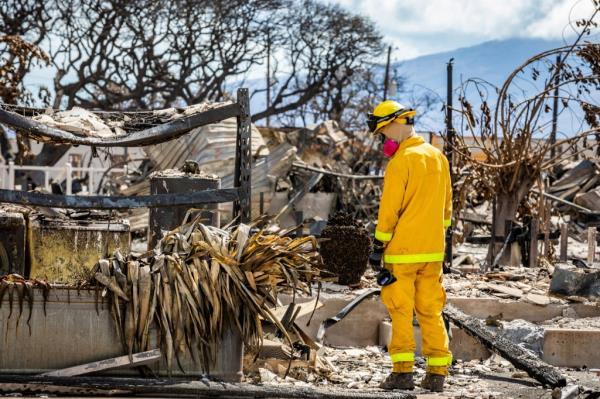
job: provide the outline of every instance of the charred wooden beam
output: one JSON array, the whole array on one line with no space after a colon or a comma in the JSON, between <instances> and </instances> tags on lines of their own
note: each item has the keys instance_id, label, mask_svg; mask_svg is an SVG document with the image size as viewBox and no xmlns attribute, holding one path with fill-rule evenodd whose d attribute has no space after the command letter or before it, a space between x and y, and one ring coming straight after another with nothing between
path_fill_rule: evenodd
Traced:
<instances>
[{"instance_id":1,"label":"charred wooden beam","mask_svg":"<svg viewBox=\"0 0 600 399\"><path fill-rule=\"evenodd\" d=\"M207 381L171 380L132 378L91 377L48 377L0 374L0 392L6 393L43 394L78 393L78 389L86 392L103 393L107 395L116 391L119 395L132 394L174 397L189 396L208 397L272 398L310 399L314 398L331 399L376 399L380 398L413 399L416 395L394 391L375 391L353 390L330 387L320 388L292 386L258 385L243 383L224 383Z\"/></svg>"},{"instance_id":2,"label":"charred wooden beam","mask_svg":"<svg viewBox=\"0 0 600 399\"><path fill-rule=\"evenodd\" d=\"M482 320L467 315L451 305L447 305L443 313L454 324L479 341L490 350L498 354L510 362L516 367L528 373L528 375L535 379L544 385L552 387L562 387L566 386L566 377L560 373L552 366L544 362L529 352L505 338L493 332L484 325Z\"/></svg>"},{"instance_id":3,"label":"charred wooden beam","mask_svg":"<svg viewBox=\"0 0 600 399\"><path fill-rule=\"evenodd\" d=\"M139 196L86 196L42 194L34 192L17 191L0 189L0 202L37 206L61 208L86 209L123 209L153 207L188 206L203 204L230 202L239 199L239 188L228 188L230 189L208 190L186 194L162 194Z\"/></svg>"},{"instance_id":4,"label":"charred wooden beam","mask_svg":"<svg viewBox=\"0 0 600 399\"><path fill-rule=\"evenodd\" d=\"M75 145L86 145L100 147L128 147L143 146L161 143L180 137L195 128L224 120L241 114L240 104L234 103L178 119L146 129L128 134L122 137L112 138L86 137L59 129L53 128L34 120L6 110L0 107L0 122L14 128L18 128L21 134L31 138L58 143L67 143Z\"/></svg>"}]
</instances>

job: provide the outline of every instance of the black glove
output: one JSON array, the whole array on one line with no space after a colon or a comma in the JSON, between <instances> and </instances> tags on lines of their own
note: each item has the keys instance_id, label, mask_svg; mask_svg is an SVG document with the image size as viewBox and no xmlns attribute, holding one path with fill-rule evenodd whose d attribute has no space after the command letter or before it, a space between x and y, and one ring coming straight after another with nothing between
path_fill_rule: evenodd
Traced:
<instances>
[{"instance_id":1,"label":"black glove","mask_svg":"<svg viewBox=\"0 0 600 399\"><path fill-rule=\"evenodd\" d=\"M395 276L386 268L384 268L377 274L376 278L378 286L384 286L389 285L395 282L396 280Z\"/></svg>"},{"instance_id":2,"label":"black glove","mask_svg":"<svg viewBox=\"0 0 600 399\"><path fill-rule=\"evenodd\" d=\"M373 249L369 256L369 263L372 268L377 271L381 270L382 266L381 267L381 262L385 246L380 240L374 239L373 242Z\"/></svg>"}]
</instances>

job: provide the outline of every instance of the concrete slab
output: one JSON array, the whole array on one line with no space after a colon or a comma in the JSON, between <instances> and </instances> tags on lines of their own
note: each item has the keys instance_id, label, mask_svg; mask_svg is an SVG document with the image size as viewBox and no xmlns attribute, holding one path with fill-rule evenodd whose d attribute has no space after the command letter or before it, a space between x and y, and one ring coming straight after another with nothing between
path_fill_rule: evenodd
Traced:
<instances>
[{"instance_id":1,"label":"concrete slab","mask_svg":"<svg viewBox=\"0 0 600 399\"><path fill-rule=\"evenodd\" d=\"M600 306L581 304L550 304L542 306L527 302L511 300L501 300L497 298L477 298L455 297L449 297L446 301L469 315L481 318L502 313L504 320L522 319L532 322L539 322L552 319L563 315L563 311L568 308L574 310L578 317L600 317Z\"/></svg>"},{"instance_id":2,"label":"concrete slab","mask_svg":"<svg viewBox=\"0 0 600 399\"><path fill-rule=\"evenodd\" d=\"M96 300L101 300L100 293L93 290L52 288L45 306L42 290L35 288L31 316L27 304L20 315L16 297L11 316L9 304L6 297L0 311L0 373L11 374L36 374L93 362L101 362L107 359L125 355L115 329L107 299L96 306ZM210 370L209 374L224 381L238 382L242 380L243 344L236 328L226 330L221 345L216 353L216 363ZM206 374L201 365L194 363L190 356L181 356L181 365L187 376L202 376ZM167 370L163 359L160 363L156 363L151 366L152 371L158 375L167 376ZM149 335L151 348L157 348L155 323L151 323ZM137 370L110 370L109 375L137 375ZM184 375L176 365L173 369L173 376ZM30 331L27 322L30 316Z\"/></svg>"},{"instance_id":3,"label":"concrete slab","mask_svg":"<svg viewBox=\"0 0 600 399\"><path fill-rule=\"evenodd\" d=\"M600 317L600 307L592 305L580 304L550 304L545 307L522 301L506 300L500 300L496 298L477 298L449 297L447 301L468 314L481 318L502 313L504 320L522 319L533 322L545 321L561 315L567 309L571 309L580 317ZM344 319L327 330L324 343L334 346L349 347L361 347L377 345L388 340L381 338L380 324L385 320L389 319L388 311L377 296L366 300L362 303ZM354 298L361 293L357 292L351 295L341 294L322 293L320 301L324 306L316 310L311 322L307 327L310 315L304 316L298 319L298 323L305 333L314 339L320 324L324 320L335 315ZM454 339L451 345L458 358L466 360L484 358L489 357L489 352L474 339L459 329L453 329ZM291 296L280 295L279 299L285 304L291 302ZM298 303L310 301L314 298L306 297L300 298L296 297Z\"/></svg>"},{"instance_id":4,"label":"concrete slab","mask_svg":"<svg viewBox=\"0 0 600 399\"><path fill-rule=\"evenodd\" d=\"M379 341L379 323L388 317L388 311L377 296L366 300L355 308L348 316L338 323L328 329L324 340L326 344L334 346L352 346L363 347L367 346L378 345ZM350 302L350 300L339 298L333 298L321 297L320 300L324 306L316 310L312 320L308 326L307 324L310 319L310 314L298 318L297 323L303 330L308 335L314 339L322 321L337 314L340 310Z\"/></svg>"},{"instance_id":5,"label":"concrete slab","mask_svg":"<svg viewBox=\"0 0 600 399\"><path fill-rule=\"evenodd\" d=\"M581 330L549 328L545 329L542 360L552 365L562 367L583 368L595 368L600 367L600 355L597 344L600 340L600 329ZM487 359L492 353L475 339L456 327L452 326L453 337L450 343L450 349L455 359L466 361L477 359ZM391 336L391 323L383 321L380 325L380 346L387 346ZM415 355L421 356L421 334L418 326L414 326L414 333L416 345Z\"/></svg>"},{"instance_id":6,"label":"concrete slab","mask_svg":"<svg viewBox=\"0 0 600 399\"><path fill-rule=\"evenodd\" d=\"M596 368L600 367L600 356L598 342L600 342L600 329L581 330L567 329L551 329L545 329L543 351L543 360L553 365L565 367L579 367Z\"/></svg>"}]
</instances>

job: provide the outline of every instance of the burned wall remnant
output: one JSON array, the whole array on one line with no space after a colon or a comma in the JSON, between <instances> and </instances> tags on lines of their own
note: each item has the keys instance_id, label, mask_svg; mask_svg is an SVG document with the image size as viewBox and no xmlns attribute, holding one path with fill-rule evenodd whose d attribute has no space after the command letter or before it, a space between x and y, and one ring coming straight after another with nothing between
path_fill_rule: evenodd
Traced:
<instances>
[{"instance_id":1,"label":"burned wall remnant","mask_svg":"<svg viewBox=\"0 0 600 399\"><path fill-rule=\"evenodd\" d=\"M29 244L29 250L31 255L30 278L35 279L44 279L52 283L65 283L70 284L82 281L89 280L91 271L97 262L102 258L118 249L125 255L129 254L130 240L129 226L127 222L116 220L81 221L61 220L50 220L43 218L31 218L31 236Z\"/></svg>"},{"instance_id":2,"label":"burned wall remnant","mask_svg":"<svg viewBox=\"0 0 600 399\"><path fill-rule=\"evenodd\" d=\"M200 172L197 163L193 162L185 164L196 169L185 169L185 165L181 171L175 170L166 170L151 176L150 183L151 194L158 194L191 193L204 190L215 189L221 189L221 181L219 177L215 175L210 175ZM179 206L164 208L150 208L150 226L149 233L148 248L152 249L161 238L164 231L169 231L178 226L183 222L188 210L193 208L199 210L193 216L199 213L206 219L206 224L219 227L220 219L218 211L218 204L208 204L210 205L188 206Z\"/></svg>"},{"instance_id":3,"label":"burned wall remnant","mask_svg":"<svg viewBox=\"0 0 600 399\"><path fill-rule=\"evenodd\" d=\"M26 255L25 251L26 245L26 224L25 219L21 213L5 212L0 212L0 275L15 273L25 275Z\"/></svg>"}]
</instances>

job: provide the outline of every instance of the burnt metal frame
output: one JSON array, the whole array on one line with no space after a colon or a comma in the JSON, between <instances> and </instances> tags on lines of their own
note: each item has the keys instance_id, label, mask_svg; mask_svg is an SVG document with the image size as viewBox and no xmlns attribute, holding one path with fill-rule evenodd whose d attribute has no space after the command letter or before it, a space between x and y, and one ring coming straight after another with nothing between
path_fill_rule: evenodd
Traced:
<instances>
[{"instance_id":1,"label":"burnt metal frame","mask_svg":"<svg viewBox=\"0 0 600 399\"><path fill-rule=\"evenodd\" d=\"M125 146L144 146L168 141L179 137L195 128L224 120L231 117L237 117L237 129L234 188L199 191L191 194L163 194L143 196L92 196L58 195L0 189L0 202L13 203L36 206L83 209L124 209L146 207L164 207L213 203L234 202L234 218L239 216L239 222L248 223L251 219L251 120L248 89L240 88L237 93L237 102L129 134L123 138L105 139L79 136L59 129L52 128L15 113L0 108L0 122L19 129L31 137L73 144L108 147Z\"/></svg>"}]
</instances>

